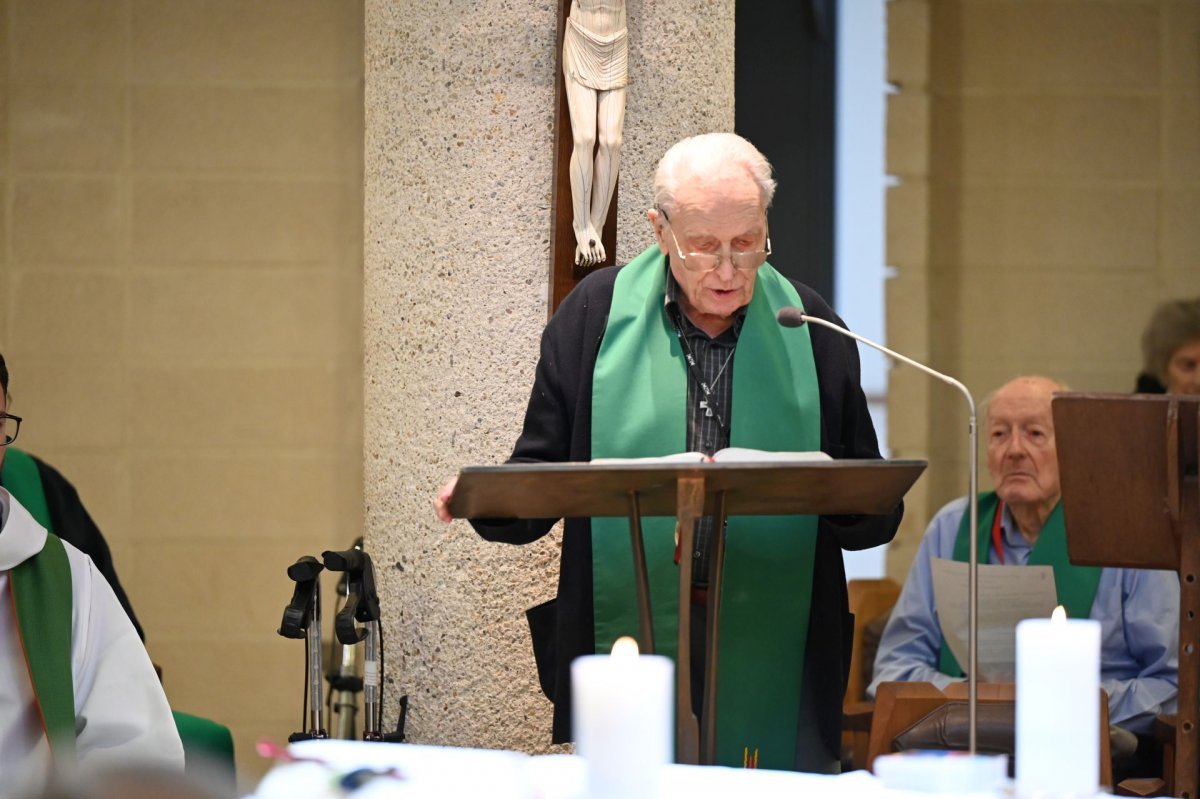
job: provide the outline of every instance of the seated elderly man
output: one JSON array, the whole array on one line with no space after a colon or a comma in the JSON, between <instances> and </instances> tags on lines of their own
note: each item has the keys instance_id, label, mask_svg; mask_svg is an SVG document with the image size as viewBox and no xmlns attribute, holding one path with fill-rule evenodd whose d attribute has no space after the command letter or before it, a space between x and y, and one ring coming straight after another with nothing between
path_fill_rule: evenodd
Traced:
<instances>
[{"instance_id":1,"label":"seated elderly man","mask_svg":"<svg viewBox=\"0 0 1200 799\"><path fill-rule=\"evenodd\" d=\"M988 405L986 425L987 465L996 490L979 497L979 548L981 561L1015 566L1034 564L1053 566L1058 599L1070 616L1094 618L1102 624L1101 683L1108 695L1110 722L1137 733L1148 733L1156 714L1174 710L1177 692L1179 588L1177 574L1167 571L1072 566L1067 560L1051 396L1065 387L1045 377L1020 377L1000 387ZM964 675L942 639L932 589L931 562L935 557L965 561L968 556L966 497L953 501L938 512L927 529L899 599L881 639L869 694L883 681L927 681L942 687Z\"/></svg>"},{"instance_id":2,"label":"seated elderly man","mask_svg":"<svg viewBox=\"0 0 1200 799\"><path fill-rule=\"evenodd\" d=\"M33 789L46 780L52 767L128 764L144 764L183 769L183 750L165 695L135 628L108 583L88 557L46 530L6 488L0 488L0 776L4 795ZM8 444L15 438L15 422L7 413L7 372L0 372L0 467Z\"/></svg>"}]
</instances>

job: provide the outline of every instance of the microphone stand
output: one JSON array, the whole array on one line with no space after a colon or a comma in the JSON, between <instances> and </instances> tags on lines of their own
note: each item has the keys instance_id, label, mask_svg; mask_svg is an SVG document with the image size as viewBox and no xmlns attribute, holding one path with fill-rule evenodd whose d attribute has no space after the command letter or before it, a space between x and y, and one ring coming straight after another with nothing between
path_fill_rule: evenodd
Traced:
<instances>
[{"instance_id":1,"label":"microphone stand","mask_svg":"<svg viewBox=\"0 0 1200 799\"><path fill-rule=\"evenodd\" d=\"M288 737L289 742L314 739L322 739L328 737L323 725L321 618L319 573L325 568L312 556L303 556L287 569L287 574L296 584L291 602L286 606L278 633L283 637L306 640L306 689L305 698L310 707L307 714L308 729L294 733Z\"/></svg>"},{"instance_id":2,"label":"microphone stand","mask_svg":"<svg viewBox=\"0 0 1200 799\"><path fill-rule=\"evenodd\" d=\"M968 614L969 618L968 639L968 704L969 754L976 754L977 741L978 581L978 488L976 406L971 393L961 382L834 323L808 314L799 308L790 307L779 310L776 320L784 327L798 327L806 323L816 324L858 341L957 389L967 401L969 414L968 435L969 496L969 525Z\"/></svg>"}]
</instances>

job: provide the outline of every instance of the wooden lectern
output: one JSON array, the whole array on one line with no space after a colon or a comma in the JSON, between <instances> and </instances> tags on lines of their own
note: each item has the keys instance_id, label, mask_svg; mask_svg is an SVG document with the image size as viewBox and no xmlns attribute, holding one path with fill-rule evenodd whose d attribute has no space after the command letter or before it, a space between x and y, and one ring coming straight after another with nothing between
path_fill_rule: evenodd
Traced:
<instances>
[{"instance_id":1,"label":"wooden lectern","mask_svg":"<svg viewBox=\"0 0 1200 799\"><path fill-rule=\"evenodd\" d=\"M1197 471L1200 442L1200 397L1147 395L1059 394L1052 401L1069 556L1072 564L1178 570L1180 582L1178 719L1175 738L1174 795L1194 799L1200 774L1197 745L1200 615L1200 486Z\"/></svg>"},{"instance_id":2,"label":"wooden lectern","mask_svg":"<svg viewBox=\"0 0 1200 799\"><path fill-rule=\"evenodd\" d=\"M704 515L716 516L715 530L722 530L727 515L786 515L885 514L892 511L925 468L925 462L857 460L801 462L672 462L635 460L626 462L519 464L462 469L449 509L456 518L543 518L629 516L639 619L639 649L650 654L654 649L648 581L641 529L641 516L676 516L680 552L692 552L695 520ZM691 702L690 637L692 558L682 557L679 564L679 615L676 672L676 761L688 764L715 762L717 647L724 537L718 535L710 567L708 601L704 711L705 725L702 733Z\"/></svg>"}]
</instances>

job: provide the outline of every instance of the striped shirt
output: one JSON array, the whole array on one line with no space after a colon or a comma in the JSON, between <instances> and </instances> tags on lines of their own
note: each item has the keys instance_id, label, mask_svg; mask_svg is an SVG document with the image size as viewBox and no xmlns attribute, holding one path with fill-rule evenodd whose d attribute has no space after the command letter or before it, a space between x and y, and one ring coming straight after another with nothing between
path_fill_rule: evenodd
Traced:
<instances>
[{"instance_id":1,"label":"striped shirt","mask_svg":"<svg viewBox=\"0 0 1200 799\"><path fill-rule=\"evenodd\" d=\"M686 450L702 452L710 456L730 444L729 433L733 386L733 355L745 315L745 307L739 310L733 325L716 337L711 337L688 319L679 302L681 288L668 270L665 304L668 317L681 337L684 351L692 355L696 368L688 367L687 425ZM713 548L715 519L707 515L696 522L693 558L693 585L707 586L710 558ZM700 384L702 379L710 387L707 397Z\"/></svg>"}]
</instances>

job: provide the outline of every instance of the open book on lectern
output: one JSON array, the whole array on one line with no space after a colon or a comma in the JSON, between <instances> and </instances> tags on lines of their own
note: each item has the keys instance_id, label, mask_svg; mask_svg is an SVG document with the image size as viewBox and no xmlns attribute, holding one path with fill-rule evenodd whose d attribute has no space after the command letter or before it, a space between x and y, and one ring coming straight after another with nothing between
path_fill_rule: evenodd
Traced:
<instances>
[{"instance_id":1,"label":"open book on lectern","mask_svg":"<svg viewBox=\"0 0 1200 799\"><path fill-rule=\"evenodd\" d=\"M833 460L830 456L821 451L785 452L775 452L757 449L737 447L729 447L717 451L711 457L698 451L659 456L632 458L597 458L590 462L594 464L665 465L682 463L705 462L742 463L821 462Z\"/></svg>"}]
</instances>

